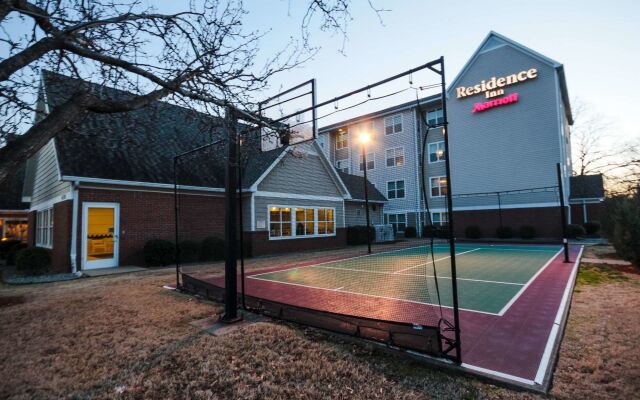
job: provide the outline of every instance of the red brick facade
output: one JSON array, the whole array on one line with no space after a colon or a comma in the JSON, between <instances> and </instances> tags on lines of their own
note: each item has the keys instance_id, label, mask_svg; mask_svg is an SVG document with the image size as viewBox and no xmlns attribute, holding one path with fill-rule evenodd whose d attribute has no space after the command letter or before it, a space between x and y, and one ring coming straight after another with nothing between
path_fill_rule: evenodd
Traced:
<instances>
[{"instance_id":1,"label":"red brick facade","mask_svg":"<svg viewBox=\"0 0 640 400\"><path fill-rule=\"evenodd\" d=\"M582 204L571 204L571 222L574 224L583 224L584 222L588 222L595 221L602 222L603 215L604 211L604 203L600 202L601 203L589 203L585 204L587 217L587 221L584 221L584 210Z\"/></svg>"},{"instance_id":2,"label":"red brick facade","mask_svg":"<svg viewBox=\"0 0 640 400\"><path fill-rule=\"evenodd\" d=\"M313 250L335 248L346 246L346 229L338 228L336 231L336 236L304 239L278 240L269 240L268 231L245 232L245 240L251 248L253 255L258 255L284 253L308 250Z\"/></svg>"},{"instance_id":3,"label":"red brick facade","mask_svg":"<svg viewBox=\"0 0 640 400\"><path fill-rule=\"evenodd\" d=\"M54 204L53 209L54 216L53 243L53 247L51 251L52 269L52 273L62 273L71 271L70 251L71 247L72 218L73 208L73 202L69 200Z\"/></svg>"},{"instance_id":4,"label":"red brick facade","mask_svg":"<svg viewBox=\"0 0 640 400\"><path fill-rule=\"evenodd\" d=\"M538 238L560 238L562 230L561 226L560 207L545 207L543 208L505 209L502 210L502 225L511 227L517 237L521 226L528 225L535 227ZM474 210L472 211L458 211L454 212L454 221L455 233L458 238L465 238L465 229L469 226L475 225L480 227L484 237L496 237L496 230L500 224L500 215L498 210Z\"/></svg>"}]
</instances>

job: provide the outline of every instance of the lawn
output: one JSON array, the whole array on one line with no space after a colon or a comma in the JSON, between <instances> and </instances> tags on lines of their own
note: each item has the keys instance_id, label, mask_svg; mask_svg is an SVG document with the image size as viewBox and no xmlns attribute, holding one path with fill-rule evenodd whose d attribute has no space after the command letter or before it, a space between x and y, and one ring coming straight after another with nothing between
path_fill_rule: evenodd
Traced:
<instances>
[{"instance_id":1,"label":"lawn","mask_svg":"<svg viewBox=\"0 0 640 400\"><path fill-rule=\"evenodd\" d=\"M403 357L389 354L369 345L352 344L314 329L305 329L281 323L263 322L247 326L222 336L207 335L189 323L221 311L220 306L166 290L161 286L174 280L173 270L166 269L132 274L33 286L0 287L0 398L177 398L216 399L239 398L253 399L328 398L380 399L475 398L535 398L539 396L498 387L471 378L443 373ZM640 353L640 276L632 272L592 264L581 268L551 393L555 398L633 398L640 389L638 360ZM272 267L273 258L248 260L248 270ZM301 262L319 255L307 253L289 257L289 262ZM220 272L222 265L218 265L197 268ZM337 256L335 252L326 252L327 256Z\"/></svg>"}]
</instances>

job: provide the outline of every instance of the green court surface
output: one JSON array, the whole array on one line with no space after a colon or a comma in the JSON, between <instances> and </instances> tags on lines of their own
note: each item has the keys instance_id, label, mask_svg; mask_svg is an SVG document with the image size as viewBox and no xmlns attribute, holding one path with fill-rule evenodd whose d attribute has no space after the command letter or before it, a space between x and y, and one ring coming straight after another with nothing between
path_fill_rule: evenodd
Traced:
<instances>
[{"instance_id":1,"label":"green court surface","mask_svg":"<svg viewBox=\"0 0 640 400\"><path fill-rule=\"evenodd\" d=\"M249 278L299 286L349 293L365 297L395 299L422 304L437 304L436 283L431 257L426 246L420 246L379 253L249 276ZM461 309L492 314L502 315L526 286L554 257L561 249L557 246L457 244L456 257L459 305ZM446 307L452 306L450 261L448 245L435 245L434 250L435 265L441 304Z\"/></svg>"}]
</instances>

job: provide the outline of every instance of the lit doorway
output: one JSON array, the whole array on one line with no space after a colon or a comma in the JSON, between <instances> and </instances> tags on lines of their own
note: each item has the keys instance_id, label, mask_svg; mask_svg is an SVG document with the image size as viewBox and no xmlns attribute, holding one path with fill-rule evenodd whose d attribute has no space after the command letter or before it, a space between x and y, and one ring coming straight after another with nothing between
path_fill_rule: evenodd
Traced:
<instances>
[{"instance_id":1,"label":"lit doorway","mask_svg":"<svg viewBox=\"0 0 640 400\"><path fill-rule=\"evenodd\" d=\"M83 203L83 216L82 249L83 253L82 262L82 269L106 268L118 266L118 256L119 210L119 205L116 203Z\"/></svg>"}]
</instances>

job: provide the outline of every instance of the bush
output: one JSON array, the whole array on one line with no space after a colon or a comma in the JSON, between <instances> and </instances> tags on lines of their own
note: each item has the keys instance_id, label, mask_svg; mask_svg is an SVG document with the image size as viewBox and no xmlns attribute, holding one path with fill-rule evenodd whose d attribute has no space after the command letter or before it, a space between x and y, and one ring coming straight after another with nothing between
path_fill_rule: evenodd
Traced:
<instances>
[{"instance_id":1,"label":"bush","mask_svg":"<svg viewBox=\"0 0 640 400\"><path fill-rule=\"evenodd\" d=\"M186 263L195 262L199 260L200 250L200 245L198 242L190 240L187 240L180 242L179 247L180 261Z\"/></svg>"},{"instance_id":2,"label":"bush","mask_svg":"<svg viewBox=\"0 0 640 400\"><path fill-rule=\"evenodd\" d=\"M472 226L468 226L465 230L465 236L470 239L477 239L481 237L482 237L482 232L480 227L476 225L470 225Z\"/></svg>"},{"instance_id":3,"label":"bush","mask_svg":"<svg viewBox=\"0 0 640 400\"><path fill-rule=\"evenodd\" d=\"M523 239L533 239L536 235L536 230L534 226L528 225L524 225L520 227L520 237Z\"/></svg>"},{"instance_id":4,"label":"bush","mask_svg":"<svg viewBox=\"0 0 640 400\"><path fill-rule=\"evenodd\" d=\"M424 225L423 228L423 237L432 237L436 238L449 239L449 231L447 226L438 226Z\"/></svg>"},{"instance_id":5,"label":"bush","mask_svg":"<svg viewBox=\"0 0 640 400\"><path fill-rule=\"evenodd\" d=\"M406 226L405 229L404 234L405 238L414 238L417 236L417 232L415 227L410 226Z\"/></svg>"},{"instance_id":6,"label":"bush","mask_svg":"<svg viewBox=\"0 0 640 400\"><path fill-rule=\"evenodd\" d=\"M597 234L600 230L601 226L599 222L595 221L589 221L583 224L583 226L587 235L593 235Z\"/></svg>"},{"instance_id":7,"label":"bush","mask_svg":"<svg viewBox=\"0 0 640 400\"><path fill-rule=\"evenodd\" d=\"M15 260L16 262L16 268L18 272L27 275L39 275L47 273L49 271L51 264L51 259L49 250L38 247L33 247L20 250L17 255Z\"/></svg>"},{"instance_id":8,"label":"bush","mask_svg":"<svg viewBox=\"0 0 640 400\"><path fill-rule=\"evenodd\" d=\"M9 240L4 240L0 241L0 255L3 256L7 255L15 245L19 244L22 242L20 240L12 239L7 239Z\"/></svg>"},{"instance_id":9,"label":"bush","mask_svg":"<svg viewBox=\"0 0 640 400\"><path fill-rule=\"evenodd\" d=\"M224 259L225 255L225 241L217 237L207 237L202 241L200 251L200 261L215 261Z\"/></svg>"},{"instance_id":10,"label":"bush","mask_svg":"<svg viewBox=\"0 0 640 400\"><path fill-rule=\"evenodd\" d=\"M352 245L358 245L367 243L367 226L351 226L347 228L347 244ZM369 235L371 239L371 242L375 241L375 228L371 227L369 229Z\"/></svg>"},{"instance_id":11,"label":"bush","mask_svg":"<svg viewBox=\"0 0 640 400\"><path fill-rule=\"evenodd\" d=\"M568 238L575 238L580 237L585 235L585 229L582 225L574 224L568 224L566 229L566 233Z\"/></svg>"},{"instance_id":12,"label":"bush","mask_svg":"<svg viewBox=\"0 0 640 400\"><path fill-rule=\"evenodd\" d=\"M143 250L144 254L145 264L148 266L164 266L173 263L175 258L175 246L173 242L167 240L157 239L153 239L146 242Z\"/></svg>"},{"instance_id":13,"label":"bush","mask_svg":"<svg viewBox=\"0 0 640 400\"><path fill-rule=\"evenodd\" d=\"M7 257L6 264L10 266L15 265L17 254L22 250L27 248L29 246L25 243L18 243L11 247L11 248L7 254Z\"/></svg>"},{"instance_id":14,"label":"bush","mask_svg":"<svg viewBox=\"0 0 640 400\"><path fill-rule=\"evenodd\" d=\"M496 234L498 238L503 239L509 239L513 237L513 230L511 227L507 226L499 226L496 230Z\"/></svg>"},{"instance_id":15,"label":"bush","mask_svg":"<svg viewBox=\"0 0 640 400\"><path fill-rule=\"evenodd\" d=\"M611 236L611 241L619 255L624 258L635 263L636 265L640 265L640 192L637 192L634 198L625 198L618 203L612 213L613 225L613 233Z\"/></svg>"}]
</instances>

